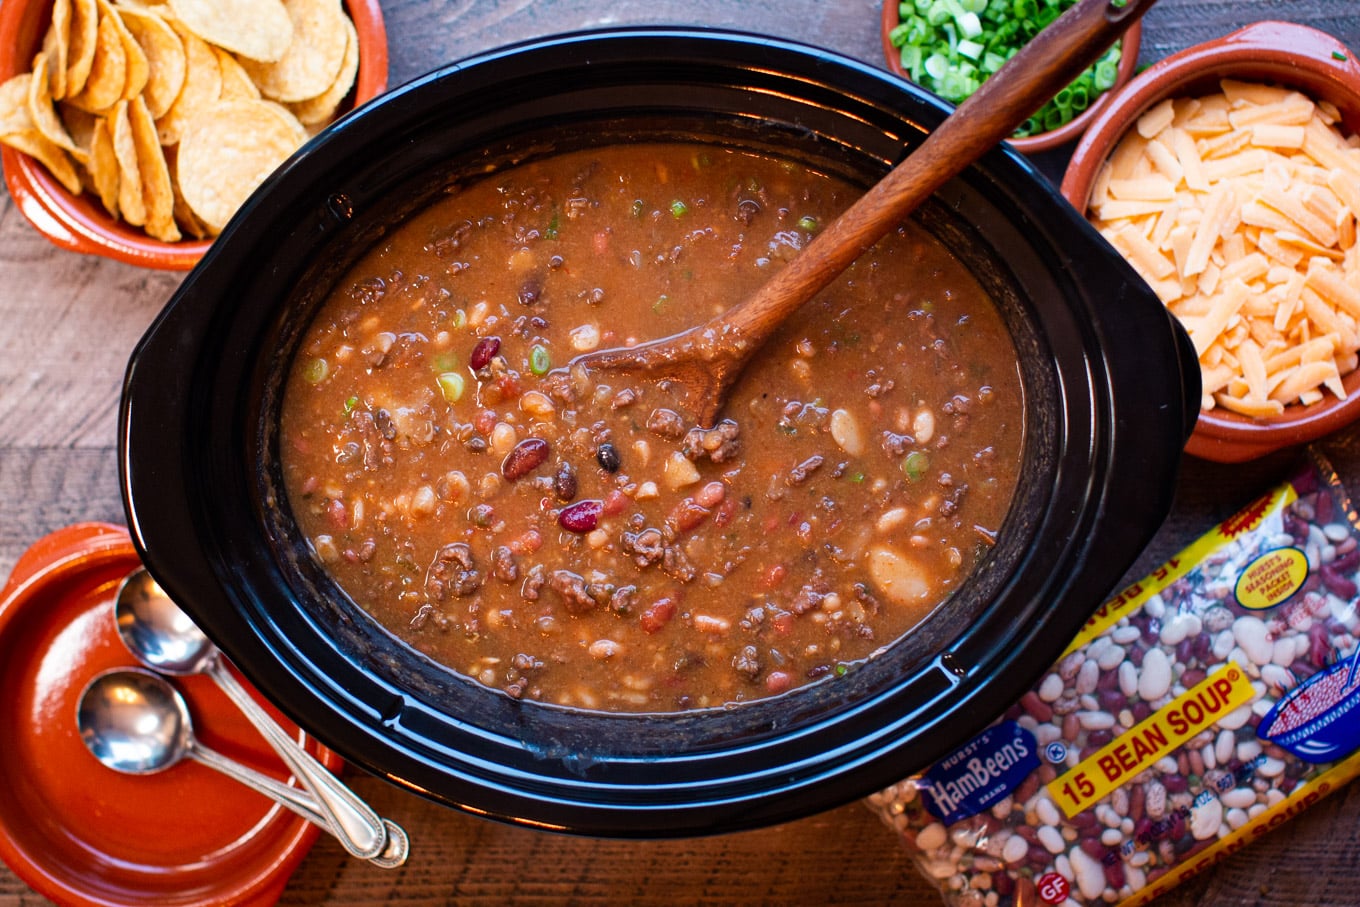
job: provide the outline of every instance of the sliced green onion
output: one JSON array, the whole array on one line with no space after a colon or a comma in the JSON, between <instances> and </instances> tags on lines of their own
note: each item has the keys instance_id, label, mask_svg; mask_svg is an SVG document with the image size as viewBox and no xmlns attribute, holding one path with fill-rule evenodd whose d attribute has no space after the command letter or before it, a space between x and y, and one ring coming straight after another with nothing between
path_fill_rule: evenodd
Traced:
<instances>
[{"instance_id":1,"label":"sliced green onion","mask_svg":"<svg viewBox=\"0 0 1360 907\"><path fill-rule=\"evenodd\" d=\"M819 228L819 221L814 217L806 215L798 220L797 224L800 229L808 233L816 232Z\"/></svg>"},{"instance_id":2,"label":"sliced green onion","mask_svg":"<svg viewBox=\"0 0 1360 907\"><path fill-rule=\"evenodd\" d=\"M346 415L350 414L358 404L359 400L358 396L351 396L346 399L343 410Z\"/></svg>"},{"instance_id":3,"label":"sliced green onion","mask_svg":"<svg viewBox=\"0 0 1360 907\"><path fill-rule=\"evenodd\" d=\"M1094 84L1097 91L1107 91L1116 83L1118 66L1117 68L1118 56L1112 61L1104 58L1096 64L1094 71Z\"/></svg>"},{"instance_id":4,"label":"sliced green onion","mask_svg":"<svg viewBox=\"0 0 1360 907\"><path fill-rule=\"evenodd\" d=\"M921 451L910 451L902 461L901 468L908 481L913 484L920 481L925 475L929 468L929 458L927 454Z\"/></svg>"},{"instance_id":5,"label":"sliced green onion","mask_svg":"<svg viewBox=\"0 0 1360 907\"><path fill-rule=\"evenodd\" d=\"M915 82L956 104L964 100L1044 27L1073 5L1077 0L903 0L898 5L898 24L889 31L889 41L898 49L902 71ZM1117 78L1120 53L1118 43L1068 87L1060 98L1049 102L1015 133L1019 137L1061 126L1089 107L1098 95L1112 87Z\"/></svg>"},{"instance_id":6,"label":"sliced green onion","mask_svg":"<svg viewBox=\"0 0 1360 907\"><path fill-rule=\"evenodd\" d=\"M543 376L551 369L551 358L549 350L541 344L535 344L531 347L529 360L531 372L538 376Z\"/></svg>"},{"instance_id":7,"label":"sliced green onion","mask_svg":"<svg viewBox=\"0 0 1360 907\"><path fill-rule=\"evenodd\" d=\"M438 375L437 382L443 397L448 403L457 403L462 397L466 387L466 380L462 374L457 372L446 372Z\"/></svg>"},{"instance_id":8,"label":"sliced green onion","mask_svg":"<svg viewBox=\"0 0 1360 907\"><path fill-rule=\"evenodd\" d=\"M645 212L645 204L642 199L638 199L633 202L631 209L632 216L639 217Z\"/></svg>"},{"instance_id":9,"label":"sliced green onion","mask_svg":"<svg viewBox=\"0 0 1360 907\"><path fill-rule=\"evenodd\" d=\"M686 203L678 199L671 202L669 209L673 217L678 219L683 217L688 211L688 207Z\"/></svg>"},{"instance_id":10,"label":"sliced green onion","mask_svg":"<svg viewBox=\"0 0 1360 907\"><path fill-rule=\"evenodd\" d=\"M460 363L456 354L450 351L441 351L434 356L432 360L432 367L435 372L440 373L453 371L459 368Z\"/></svg>"},{"instance_id":11,"label":"sliced green onion","mask_svg":"<svg viewBox=\"0 0 1360 907\"><path fill-rule=\"evenodd\" d=\"M919 46L914 44L901 47L900 58L901 64L903 69L913 81L920 81L921 75L920 71L923 62L922 51Z\"/></svg>"},{"instance_id":12,"label":"sliced green onion","mask_svg":"<svg viewBox=\"0 0 1360 907\"><path fill-rule=\"evenodd\" d=\"M560 218L558 213L554 212L544 232L544 238L551 240L559 239Z\"/></svg>"},{"instance_id":13,"label":"sliced green onion","mask_svg":"<svg viewBox=\"0 0 1360 907\"><path fill-rule=\"evenodd\" d=\"M949 71L949 61L947 57L940 53L935 53L926 59L924 66L926 74L935 80L941 80Z\"/></svg>"}]
</instances>

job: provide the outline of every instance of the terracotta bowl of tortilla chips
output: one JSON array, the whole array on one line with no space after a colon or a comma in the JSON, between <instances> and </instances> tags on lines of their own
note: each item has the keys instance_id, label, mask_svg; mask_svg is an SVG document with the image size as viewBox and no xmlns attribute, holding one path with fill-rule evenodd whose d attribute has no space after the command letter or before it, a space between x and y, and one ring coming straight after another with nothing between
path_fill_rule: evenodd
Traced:
<instances>
[{"instance_id":1,"label":"terracotta bowl of tortilla chips","mask_svg":"<svg viewBox=\"0 0 1360 907\"><path fill-rule=\"evenodd\" d=\"M7 188L17 207L38 231L59 247L157 269L186 270L194 266L252 189L324 125L385 90L387 77L386 33L378 0L244 0L254 14L225 21L215 0L51 0L0 4L0 155ZM234 166L215 157L222 148L233 152Z\"/></svg>"}]
</instances>

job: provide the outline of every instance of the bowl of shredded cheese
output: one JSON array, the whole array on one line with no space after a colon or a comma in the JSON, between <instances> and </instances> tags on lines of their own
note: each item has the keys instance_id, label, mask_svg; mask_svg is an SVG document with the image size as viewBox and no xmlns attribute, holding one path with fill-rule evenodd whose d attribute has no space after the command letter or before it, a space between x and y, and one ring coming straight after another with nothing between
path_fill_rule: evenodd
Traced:
<instances>
[{"instance_id":1,"label":"bowl of shredded cheese","mask_svg":"<svg viewBox=\"0 0 1360 907\"><path fill-rule=\"evenodd\" d=\"M1240 462L1324 436L1360 416L1360 249L1356 243L1360 195L1360 67L1350 49L1325 33L1300 24L1263 21L1165 58L1128 83L1095 118L1074 152L1060 191L1138 271L1187 330L1198 354L1203 381L1201 414L1186 451L1218 462Z\"/></svg>"}]
</instances>

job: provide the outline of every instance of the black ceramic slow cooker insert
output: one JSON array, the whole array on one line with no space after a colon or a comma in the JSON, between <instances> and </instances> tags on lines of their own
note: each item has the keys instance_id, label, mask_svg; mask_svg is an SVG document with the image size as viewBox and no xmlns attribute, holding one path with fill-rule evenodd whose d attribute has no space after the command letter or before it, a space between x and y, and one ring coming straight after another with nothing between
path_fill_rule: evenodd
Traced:
<instances>
[{"instance_id":1,"label":"black ceramic slow cooker insert","mask_svg":"<svg viewBox=\"0 0 1360 907\"><path fill-rule=\"evenodd\" d=\"M601 835L672 836L731 830L795 818L860 797L926 765L987 724L1051 663L1136 557L1169 509L1180 452L1198 410L1199 374L1193 351L1151 290L1017 153L1000 147L950 183L916 216L977 274L1007 319L1022 359L1027 435L1022 481L995 550L971 579L919 629L849 676L738 707L662 715L605 714L519 701L458 676L388 635L333 584L302 540L282 491L275 443L282 382L308 317L349 265L401 218L460 180L541 155L601 142L692 139L781 154L869 186L949 113L941 101L881 70L814 48L749 35L660 28L561 36L482 55L411 82L345 118L303 148L252 197L144 336L129 365L120 419L120 468L132 537L153 574L257 686L305 729L359 766L443 803L538 827Z\"/></svg>"}]
</instances>

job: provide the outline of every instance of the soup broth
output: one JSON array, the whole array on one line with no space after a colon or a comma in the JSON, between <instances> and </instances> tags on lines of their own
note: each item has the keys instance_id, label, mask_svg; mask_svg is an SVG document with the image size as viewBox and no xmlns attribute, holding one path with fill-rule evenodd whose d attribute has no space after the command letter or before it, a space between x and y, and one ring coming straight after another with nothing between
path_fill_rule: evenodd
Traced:
<instances>
[{"instance_id":1,"label":"soup broth","mask_svg":"<svg viewBox=\"0 0 1360 907\"><path fill-rule=\"evenodd\" d=\"M1024 418L1016 351L999 312L967 269L929 233L910 221L876 245L782 327L745 370L714 427L692 425L665 387L571 366L576 355L675 334L749 296L861 193L858 187L790 162L704 143L616 145L561 154L460 185L391 232L341 279L308 328L288 377L278 440L289 505L318 559L352 600L409 645L475 681L517 697L581 708L660 712L730 705L843 676L939 608L988 553L1007 513L1020 463Z\"/></svg>"}]
</instances>

